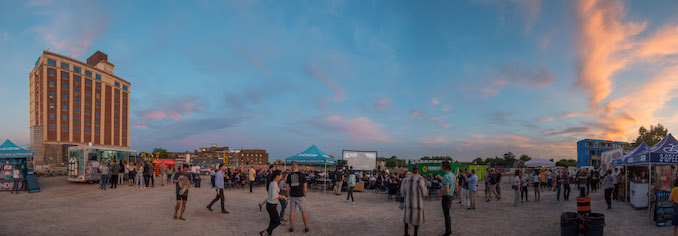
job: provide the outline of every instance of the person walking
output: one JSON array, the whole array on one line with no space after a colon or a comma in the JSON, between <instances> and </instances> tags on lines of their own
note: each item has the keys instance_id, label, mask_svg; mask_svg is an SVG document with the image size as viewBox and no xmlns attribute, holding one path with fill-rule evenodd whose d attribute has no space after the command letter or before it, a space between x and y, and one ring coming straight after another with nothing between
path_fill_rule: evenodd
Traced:
<instances>
[{"instance_id":1,"label":"person walking","mask_svg":"<svg viewBox=\"0 0 678 236\"><path fill-rule=\"evenodd\" d=\"M587 172L584 168L584 170L580 169L577 174L578 186L580 193L579 197L583 197L587 196L587 187L588 179Z\"/></svg>"},{"instance_id":2,"label":"person walking","mask_svg":"<svg viewBox=\"0 0 678 236\"><path fill-rule=\"evenodd\" d=\"M570 179L568 167L565 167L565 168L562 174L562 183L564 188L563 193L564 201L569 201L570 187Z\"/></svg>"},{"instance_id":3,"label":"person walking","mask_svg":"<svg viewBox=\"0 0 678 236\"><path fill-rule=\"evenodd\" d=\"M522 176L523 178L523 174L520 170L516 170L515 172L515 176L512 184L512 188L514 191L514 207L518 207L518 204L520 196L519 189L520 191L521 181Z\"/></svg>"},{"instance_id":4,"label":"person walking","mask_svg":"<svg viewBox=\"0 0 678 236\"><path fill-rule=\"evenodd\" d=\"M188 189L190 188L192 176L188 172L190 167L186 164L183 164L183 168L173 176L173 182L176 186L176 195L177 203L175 207L174 219L179 219L185 222L185 218L183 218L183 214L184 214L188 197ZM177 213L181 207L181 212L178 218Z\"/></svg>"},{"instance_id":5,"label":"person walking","mask_svg":"<svg viewBox=\"0 0 678 236\"><path fill-rule=\"evenodd\" d=\"M175 172L174 168L170 166L170 167L167 168L167 183L169 184L172 180L171 181L173 173Z\"/></svg>"},{"instance_id":6,"label":"person walking","mask_svg":"<svg viewBox=\"0 0 678 236\"><path fill-rule=\"evenodd\" d=\"M533 178L534 179L533 183L534 191L535 192L534 195L535 201L540 201L541 185L541 177L540 172L537 168L536 170L535 168Z\"/></svg>"},{"instance_id":7,"label":"person walking","mask_svg":"<svg viewBox=\"0 0 678 236\"><path fill-rule=\"evenodd\" d=\"M307 183L305 174L300 172L298 165L296 161L292 161L292 167L293 171L288 177L286 181L287 183L287 188L290 189L290 226L289 231L294 233L294 227L295 211L298 207L302 215L303 221L305 229L305 232L309 232L307 212L307 203L306 199L307 187Z\"/></svg>"},{"instance_id":8,"label":"person walking","mask_svg":"<svg viewBox=\"0 0 678 236\"><path fill-rule=\"evenodd\" d=\"M526 173L523 173L523 175L521 178L521 190L520 188L521 194L521 202L522 202L527 201L525 202L529 202L529 195L528 191L530 179ZM523 201L523 198L525 200ZM524 195L524 198L523 197Z\"/></svg>"},{"instance_id":9,"label":"person walking","mask_svg":"<svg viewBox=\"0 0 678 236\"><path fill-rule=\"evenodd\" d=\"M674 185L670 193L669 200L669 201L673 203L673 206L672 219L678 219L678 179L674 184ZM674 236L678 236L678 220L672 220L673 230L673 234Z\"/></svg>"},{"instance_id":10,"label":"person walking","mask_svg":"<svg viewBox=\"0 0 678 236\"><path fill-rule=\"evenodd\" d=\"M557 201L560 201L561 189L562 181L562 177L561 172L559 169L556 175L555 174L556 188L556 195Z\"/></svg>"},{"instance_id":11,"label":"person walking","mask_svg":"<svg viewBox=\"0 0 678 236\"><path fill-rule=\"evenodd\" d=\"M279 183L282 178L282 173L277 170L272 173L268 176L271 180L268 187L268 197L266 207L267 211L269 215L269 225L267 229L258 233L262 236L272 235L274 229L281 224L280 217L277 211L277 204L282 200L288 200L284 195L280 195Z\"/></svg>"},{"instance_id":12,"label":"person walking","mask_svg":"<svg viewBox=\"0 0 678 236\"><path fill-rule=\"evenodd\" d=\"M116 161L110 165L111 179L111 184L110 188L113 189L113 188L117 188L118 180L119 182L118 176L120 171L119 166L118 160L114 160Z\"/></svg>"},{"instance_id":13,"label":"person walking","mask_svg":"<svg viewBox=\"0 0 678 236\"><path fill-rule=\"evenodd\" d=\"M620 182L619 179L619 174L618 169L615 168L613 174L612 174L614 178L614 182L613 183L614 187L613 192L613 198L614 200L618 200L618 183Z\"/></svg>"},{"instance_id":14,"label":"person walking","mask_svg":"<svg viewBox=\"0 0 678 236\"><path fill-rule=\"evenodd\" d=\"M19 165L15 165L15 166L12 172L13 186L11 193L13 193L18 194L19 192L20 186L19 188L20 178L20 169Z\"/></svg>"},{"instance_id":15,"label":"person walking","mask_svg":"<svg viewBox=\"0 0 678 236\"><path fill-rule=\"evenodd\" d=\"M544 192L543 191L543 190L546 186L546 171L540 170L539 172L540 176L539 181L540 179L540 191Z\"/></svg>"},{"instance_id":16,"label":"person walking","mask_svg":"<svg viewBox=\"0 0 678 236\"><path fill-rule=\"evenodd\" d=\"M424 215L424 204L423 200L428 196L428 190L426 186L425 180L426 179L419 174L419 166L415 164L412 168L412 174L401 181L401 193L404 197L404 223L405 235L409 235L409 225L414 225L414 236L418 236L418 227L423 224L425 220ZM451 197L447 200L449 201L447 210L449 213L449 206L451 203ZM453 188L449 188L448 194L453 194ZM448 180L446 181L454 182L454 180ZM450 177L454 179L454 176ZM449 220L449 217L445 218Z\"/></svg>"},{"instance_id":17,"label":"person walking","mask_svg":"<svg viewBox=\"0 0 678 236\"><path fill-rule=\"evenodd\" d=\"M118 176L118 184L124 184L124 181L127 176L126 175L124 172L125 172L125 166L122 160L116 160L116 162L118 166L119 175ZM116 187L117 189L117 186Z\"/></svg>"},{"instance_id":18,"label":"person walking","mask_svg":"<svg viewBox=\"0 0 678 236\"><path fill-rule=\"evenodd\" d=\"M156 167L154 163L150 161L149 161L148 165L149 171L149 180L151 184L151 187L154 188L154 183L156 172ZM148 183L147 184L148 186Z\"/></svg>"},{"instance_id":19,"label":"person walking","mask_svg":"<svg viewBox=\"0 0 678 236\"><path fill-rule=\"evenodd\" d=\"M353 191L355 187L356 179L355 173L356 172L352 171L349 173L348 182L348 186L349 188L346 201L347 203L350 197L351 200L351 204L355 204L353 193Z\"/></svg>"},{"instance_id":20,"label":"person walking","mask_svg":"<svg viewBox=\"0 0 678 236\"><path fill-rule=\"evenodd\" d=\"M277 168L276 166L271 164L270 166L269 164L269 174L272 173L277 170ZM262 207L265 206L268 200L269 199L265 199L264 201L259 204L258 204L260 212L261 210L262 212ZM267 186L269 186L270 182L270 179L268 178L266 178L266 186ZM268 191L268 187L265 190Z\"/></svg>"},{"instance_id":21,"label":"person walking","mask_svg":"<svg viewBox=\"0 0 678 236\"><path fill-rule=\"evenodd\" d=\"M607 208L607 209L611 209L611 198L612 192L614 189L614 181L615 177L612 174L612 170L608 169L605 174L603 178L604 178L603 182L603 186L605 197L606 202L608 207Z\"/></svg>"},{"instance_id":22,"label":"person walking","mask_svg":"<svg viewBox=\"0 0 678 236\"><path fill-rule=\"evenodd\" d=\"M136 171L136 177L137 187L140 188L146 188L145 185L144 171L144 167L140 164L137 164Z\"/></svg>"},{"instance_id":23,"label":"person walking","mask_svg":"<svg viewBox=\"0 0 678 236\"><path fill-rule=\"evenodd\" d=\"M149 165L147 161L146 163L144 163L142 171L145 185L143 186L148 187L150 179L149 169Z\"/></svg>"},{"instance_id":24,"label":"person walking","mask_svg":"<svg viewBox=\"0 0 678 236\"><path fill-rule=\"evenodd\" d=\"M496 193L499 199L496 200L500 200L501 198L501 187L502 175L499 171L495 170L495 175L494 173L496 185L495 188Z\"/></svg>"},{"instance_id":25,"label":"person walking","mask_svg":"<svg viewBox=\"0 0 678 236\"><path fill-rule=\"evenodd\" d=\"M107 182L109 177L110 171L107 163L103 163L101 166L101 170L100 185L100 189L105 190L106 190Z\"/></svg>"},{"instance_id":26,"label":"person walking","mask_svg":"<svg viewBox=\"0 0 678 236\"><path fill-rule=\"evenodd\" d=\"M221 213L223 213L228 214L229 212L225 210L224 203L225 198L224 193L224 176L225 166L223 163L219 165L219 170L216 174L215 180L215 184L216 196L212 201L207 207L208 211L212 211L211 206L218 200L220 200L221 208Z\"/></svg>"},{"instance_id":27,"label":"person walking","mask_svg":"<svg viewBox=\"0 0 678 236\"><path fill-rule=\"evenodd\" d=\"M477 184L478 180L478 176L475 174L475 170L471 170L471 175L468 179L469 203L470 201L469 207L466 209L474 210L476 205L477 188L478 188Z\"/></svg>"},{"instance_id":28,"label":"person walking","mask_svg":"<svg viewBox=\"0 0 678 236\"><path fill-rule=\"evenodd\" d=\"M160 174L161 186L163 186L165 185L166 179L167 167L165 163L161 163L163 164L160 164L159 169Z\"/></svg>"},{"instance_id":29,"label":"person walking","mask_svg":"<svg viewBox=\"0 0 678 236\"><path fill-rule=\"evenodd\" d=\"M255 172L254 168L250 168L248 171L249 190L250 195L253 191L253 188L255 180L256 170Z\"/></svg>"},{"instance_id":30,"label":"person walking","mask_svg":"<svg viewBox=\"0 0 678 236\"><path fill-rule=\"evenodd\" d=\"M126 168L129 175L128 178L128 182L129 186L134 186L135 182L135 179L136 175L134 163L130 162L128 162Z\"/></svg>"},{"instance_id":31,"label":"person walking","mask_svg":"<svg viewBox=\"0 0 678 236\"><path fill-rule=\"evenodd\" d=\"M288 172L284 172L281 179L278 184L280 189L280 193L279 194L286 197L286 199L282 200L280 200L281 207L280 216L281 225L287 225L283 222L287 222L288 221L284 218L286 209L288 204L289 190L287 187L286 180L288 176Z\"/></svg>"},{"instance_id":32,"label":"person walking","mask_svg":"<svg viewBox=\"0 0 678 236\"><path fill-rule=\"evenodd\" d=\"M491 191L490 198L487 199L486 202L489 202L491 198L492 193L493 194L496 196L498 202L501 198L498 192L497 191L499 183L498 182L498 176L494 169L491 169L490 172L490 182L491 188L490 186Z\"/></svg>"}]
</instances>

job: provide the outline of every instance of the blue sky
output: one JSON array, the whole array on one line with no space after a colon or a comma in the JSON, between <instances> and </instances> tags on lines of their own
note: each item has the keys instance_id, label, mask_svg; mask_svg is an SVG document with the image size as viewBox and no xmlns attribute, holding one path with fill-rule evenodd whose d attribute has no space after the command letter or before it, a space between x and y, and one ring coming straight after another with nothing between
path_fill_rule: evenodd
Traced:
<instances>
[{"instance_id":1,"label":"blue sky","mask_svg":"<svg viewBox=\"0 0 678 236\"><path fill-rule=\"evenodd\" d=\"M3 112L0 137L13 140L18 144L29 145L28 74L38 56L46 49L83 61L97 49L108 54L118 76L131 82L131 148L140 151L160 147L173 151L189 150L214 143L235 148L264 148L274 160L300 153L313 143L331 155L339 155L343 149L379 151L379 155L412 158L434 155L448 155L467 162L477 157L495 157L509 151L549 159L576 158L575 141L584 138L605 138L632 142L640 126L660 122L673 131L677 126L676 95L678 68L678 2L670 1L563 1L515 0L435 1L420 2L400 1L169 1L160 3L148 1L5 1L0 4L0 108Z\"/></svg>"}]
</instances>

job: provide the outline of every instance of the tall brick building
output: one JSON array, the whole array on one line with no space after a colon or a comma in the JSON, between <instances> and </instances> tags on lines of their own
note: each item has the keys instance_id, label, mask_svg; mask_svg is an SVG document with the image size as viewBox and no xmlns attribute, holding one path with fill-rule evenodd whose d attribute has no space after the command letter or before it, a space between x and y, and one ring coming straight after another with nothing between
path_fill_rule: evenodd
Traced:
<instances>
[{"instance_id":1,"label":"tall brick building","mask_svg":"<svg viewBox=\"0 0 678 236\"><path fill-rule=\"evenodd\" d=\"M86 63L48 51L43 51L29 75L30 93L30 149L35 152L34 165L56 165L67 162L67 148L76 145L82 145L91 142L99 146L119 148L129 148L129 121L130 83L114 74L114 65L108 61L107 55L98 51L88 58Z\"/></svg>"}]
</instances>

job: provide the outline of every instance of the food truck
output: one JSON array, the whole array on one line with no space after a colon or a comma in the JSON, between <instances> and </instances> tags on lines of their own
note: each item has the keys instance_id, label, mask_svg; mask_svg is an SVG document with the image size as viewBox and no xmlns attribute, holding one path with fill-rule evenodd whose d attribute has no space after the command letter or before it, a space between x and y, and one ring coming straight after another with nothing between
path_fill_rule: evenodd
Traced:
<instances>
[{"instance_id":1,"label":"food truck","mask_svg":"<svg viewBox=\"0 0 678 236\"><path fill-rule=\"evenodd\" d=\"M135 150L114 148L89 145L87 146L77 146L69 147L68 152L69 158L67 176L68 174L68 181L75 182L86 182L90 183L99 181L100 177L99 170L100 164L106 162L111 162L116 160L125 161L137 161L137 153Z\"/></svg>"}]
</instances>

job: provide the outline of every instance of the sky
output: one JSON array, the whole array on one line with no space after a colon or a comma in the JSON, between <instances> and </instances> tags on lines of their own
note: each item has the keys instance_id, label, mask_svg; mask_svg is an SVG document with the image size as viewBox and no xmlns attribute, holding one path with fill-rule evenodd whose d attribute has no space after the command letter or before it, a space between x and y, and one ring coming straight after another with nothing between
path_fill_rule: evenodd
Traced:
<instances>
[{"instance_id":1,"label":"sky","mask_svg":"<svg viewBox=\"0 0 678 236\"><path fill-rule=\"evenodd\" d=\"M29 72L44 49L83 61L98 50L108 54L108 60L116 66L115 74L131 83L130 120L130 149L148 151L155 147L181 152L215 144L233 149L267 149L271 161L294 155L314 144L329 155L340 156L342 150L378 151L379 156L413 159L425 156L450 156L461 161L500 156L509 151L545 159L576 159L576 140L591 138L633 142L640 126L662 123L671 132L678 128L678 22L678 2L669 0L645 1L595 0L553 1L528 0L414 1L161 1L34 1L0 1L0 139L9 139L22 146L29 145Z\"/></svg>"}]
</instances>

